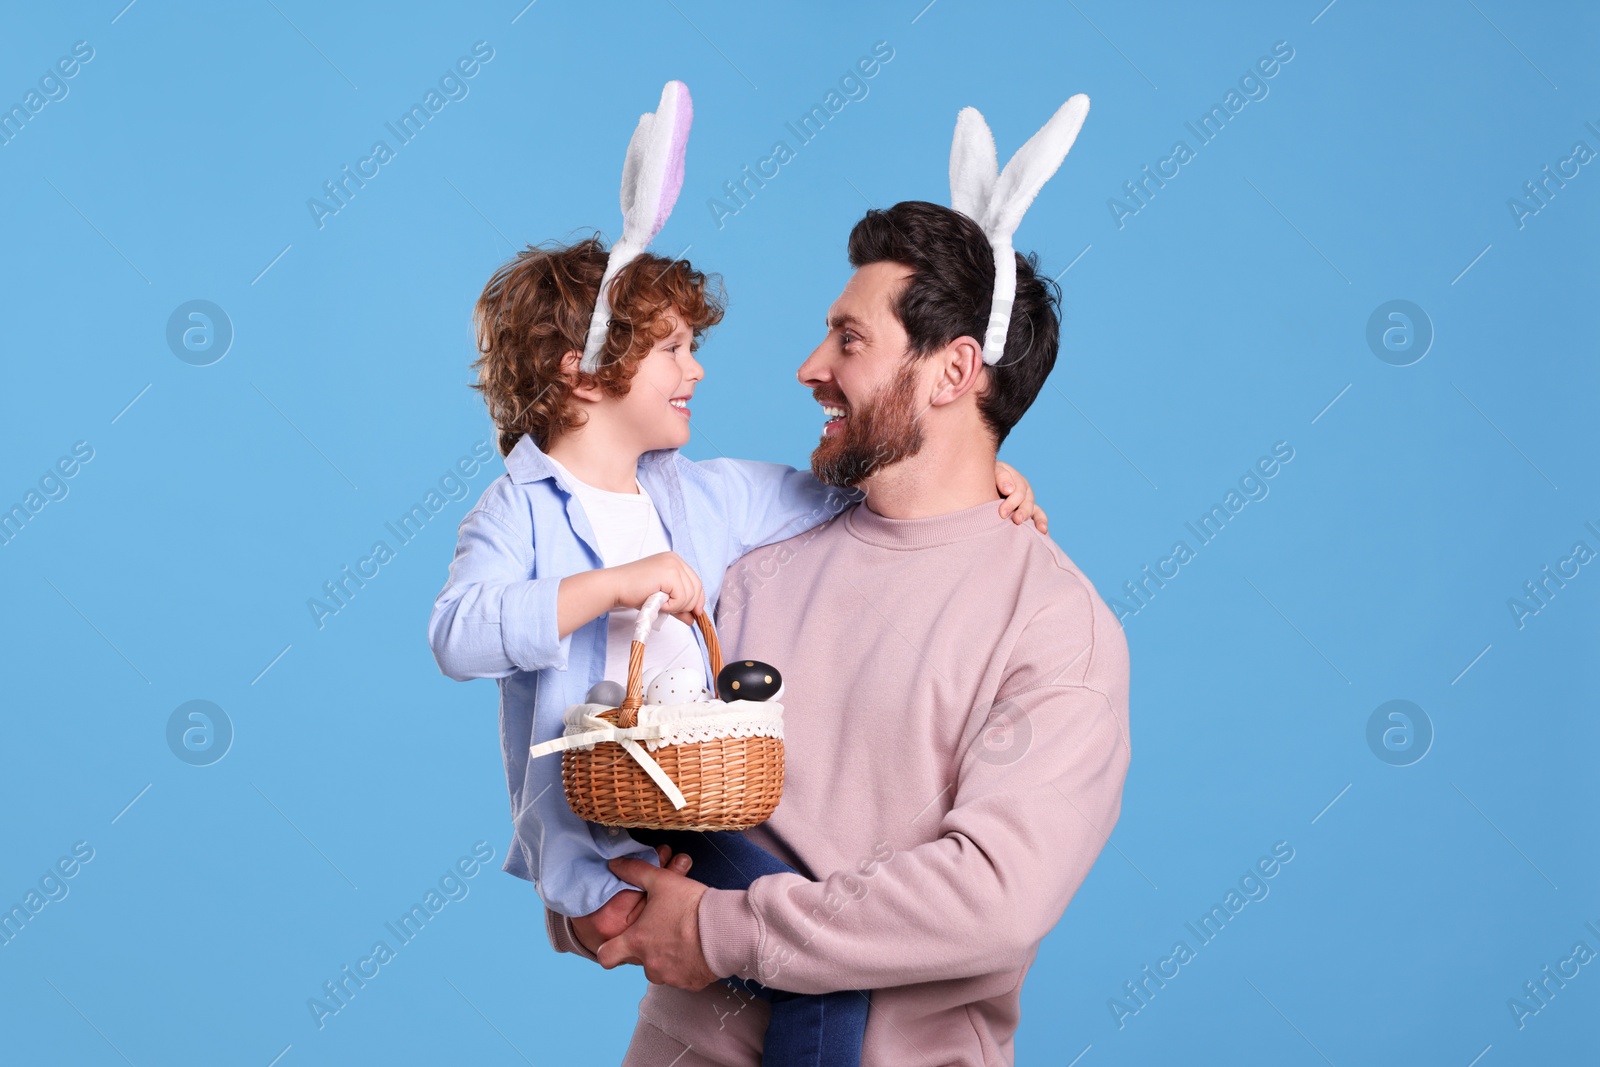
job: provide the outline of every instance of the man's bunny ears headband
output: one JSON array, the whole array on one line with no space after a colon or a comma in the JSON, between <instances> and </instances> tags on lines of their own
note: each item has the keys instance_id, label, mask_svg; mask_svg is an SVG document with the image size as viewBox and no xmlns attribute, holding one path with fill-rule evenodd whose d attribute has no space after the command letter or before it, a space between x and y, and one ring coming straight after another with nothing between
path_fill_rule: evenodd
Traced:
<instances>
[{"instance_id":1,"label":"man's bunny ears headband","mask_svg":"<svg viewBox=\"0 0 1600 1067\"><path fill-rule=\"evenodd\" d=\"M1013 236L1030 204L1067 155L1089 111L1089 97L1080 93L1070 98L1034 136L1022 146L999 172L994 138L982 115L973 107L964 108L959 114L953 138L950 167L951 207L977 222L991 244L995 259L995 286L983 346L983 360L988 366L997 363L1003 354L1016 291L1016 270Z\"/></svg>"},{"instance_id":2,"label":"man's bunny ears headband","mask_svg":"<svg viewBox=\"0 0 1600 1067\"><path fill-rule=\"evenodd\" d=\"M612 245L591 320L580 367L587 374L598 369L600 352L606 337L611 310L607 289L619 271L642 252L661 229L673 209L683 183L686 146L693 115L692 103L687 85L677 80L665 84L657 111L642 115L626 151L621 186L621 202L624 224L621 237Z\"/></svg>"}]
</instances>

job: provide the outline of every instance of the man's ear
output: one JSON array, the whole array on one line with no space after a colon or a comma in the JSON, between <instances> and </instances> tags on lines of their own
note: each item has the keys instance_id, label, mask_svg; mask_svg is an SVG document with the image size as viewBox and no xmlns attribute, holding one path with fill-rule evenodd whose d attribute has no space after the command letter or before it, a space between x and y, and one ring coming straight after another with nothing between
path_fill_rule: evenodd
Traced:
<instances>
[{"instance_id":1,"label":"man's ear","mask_svg":"<svg viewBox=\"0 0 1600 1067\"><path fill-rule=\"evenodd\" d=\"M931 358L938 360L938 372L933 383L933 394L928 406L935 407L952 403L981 386L986 367L982 359L982 343L969 336L960 336Z\"/></svg>"},{"instance_id":2,"label":"man's ear","mask_svg":"<svg viewBox=\"0 0 1600 1067\"><path fill-rule=\"evenodd\" d=\"M604 394L598 385L593 383L593 378L582 374L579 368L582 354L576 350L569 350L563 357L561 365L562 376L572 385L572 395L579 399L594 402L600 401ZM588 384L583 384L585 379L588 379Z\"/></svg>"}]
</instances>

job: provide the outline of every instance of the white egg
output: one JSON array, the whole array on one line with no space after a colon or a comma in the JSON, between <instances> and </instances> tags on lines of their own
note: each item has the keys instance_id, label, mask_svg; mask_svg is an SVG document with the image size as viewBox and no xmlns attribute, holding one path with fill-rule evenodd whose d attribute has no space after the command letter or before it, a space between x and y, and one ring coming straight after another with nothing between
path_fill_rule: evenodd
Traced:
<instances>
[{"instance_id":1,"label":"white egg","mask_svg":"<svg viewBox=\"0 0 1600 1067\"><path fill-rule=\"evenodd\" d=\"M650 682L645 695L645 703L655 705L668 705L710 700L710 696L703 684L703 672L687 667L675 667L662 671Z\"/></svg>"}]
</instances>

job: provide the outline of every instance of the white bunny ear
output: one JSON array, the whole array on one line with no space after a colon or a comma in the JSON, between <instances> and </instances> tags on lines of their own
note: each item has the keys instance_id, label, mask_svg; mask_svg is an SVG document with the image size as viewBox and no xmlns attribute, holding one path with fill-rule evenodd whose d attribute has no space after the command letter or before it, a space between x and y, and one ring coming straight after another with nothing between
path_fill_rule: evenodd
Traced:
<instances>
[{"instance_id":1,"label":"white bunny ear","mask_svg":"<svg viewBox=\"0 0 1600 1067\"><path fill-rule=\"evenodd\" d=\"M625 154L620 193L620 199L624 222L624 233L626 234L628 223L636 217L635 206L639 191L640 176L644 169L644 158L648 148L651 131L656 121L655 113L646 113L640 117Z\"/></svg>"},{"instance_id":2,"label":"white bunny ear","mask_svg":"<svg viewBox=\"0 0 1600 1067\"><path fill-rule=\"evenodd\" d=\"M975 107L965 107L959 114L953 138L950 163L951 207L977 221L982 220L990 202L998 175L998 165L994 138L982 115Z\"/></svg>"},{"instance_id":3,"label":"white bunny ear","mask_svg":"<svg viewBox=\"0 0 1600 1067\"><path fill-rule=\"evenodd\" d=\"M1079 93L1063 104L1046 124L1016 152L996 178L997 158L993 138L980 113L969 107L960 112L953 141L951 165L952 207L977 221L990 243L995 259L995 286L984 340L983 359L990 366L1002 358L1015 297L1016 279L1013 237L1028 207L1068 154L1088 113L1089 98Z\"/></svg>"},{"instance_id":4,"label":"white bunny ear","mask_svg":"<svg viewBox=\"0 0 1600 1067\"><path fill-rule=\"evenodd\" d=\"M623 215L623 232L611 249L592 316L580 368L591 374L598 368L599 355L605 340L611 309L606 292L618 272L649 245L669 216L683 185L687 142L693 116L692 101L686 84L673 80L665 85L657 111L642 115L631 138L624 161L620 198Z\"/></svg>"},{"instance_id":5,"label":"white bunny ear","mask_svg":"<svg viewBox=\"0 0 1600 1067\"><path fill-rule=\"evenodd\" d=\"M662 228L674 205L683 183L687 141L692 119L692 103L687 88L682 82L672 81L665 85L657 112L642 116L631 141L624 171L622 202L624 217L624 240L643 249Z\"/></svg>"},{"instance_id":6,"label":"white bunny ear","mask_svg":"<svg viewBox=\"0 0 1600 1067\"><path fill-rule=\"evenodd\" d=\"M1072 147L1089 110L1089 98L1079 93L1062 105L1047 123L1014 154L997 181L983 223L986 229L998 232L1014 233L1024 214L1046 182L1057 170Z\"/></svg>"}]
</instances>

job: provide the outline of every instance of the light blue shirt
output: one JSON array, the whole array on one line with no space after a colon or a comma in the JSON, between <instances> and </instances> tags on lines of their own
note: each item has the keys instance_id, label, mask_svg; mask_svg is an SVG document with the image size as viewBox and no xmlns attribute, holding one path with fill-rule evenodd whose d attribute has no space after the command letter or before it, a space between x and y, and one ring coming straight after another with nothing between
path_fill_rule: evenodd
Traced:
<instances>
[{"instance_id":1,"label":"light blue shirt","mask_svg":"<svg viewBox=\"0 0 1600 1067\"><path fill-rule=\"evenodd\" d=\"M602 679L606 660L607 615L602 615L567 636L558 636L557 591L561 578L603 566L597 540L572 486L526 434L505 459L507 474L493 481L462 521L448 581L435 603L429 625L429 641L441 671L452 679L494 678L499 680L501 738L512 812L513 838L502 869L533 882L550 909L570 917L590 914L628 885L611 874L606 862L619 856L654 860L655 853L623 832L578 819L564 799L559 755L529 760L529 746L561 736L566 707L582 702L591 686ZM725 459L691 462L672 449L643 454L637 477L659 511L673 549L703 581L707 614L714 612L726 570L741 555L820 525L860 498L858 493L825 487L808 472L777 464ZM705 658L704 640L693 630Z\"/></svg>"}]
</instances>

